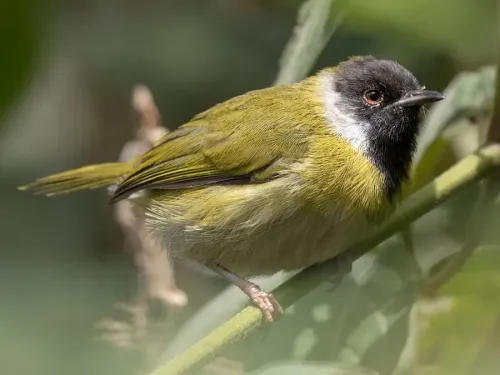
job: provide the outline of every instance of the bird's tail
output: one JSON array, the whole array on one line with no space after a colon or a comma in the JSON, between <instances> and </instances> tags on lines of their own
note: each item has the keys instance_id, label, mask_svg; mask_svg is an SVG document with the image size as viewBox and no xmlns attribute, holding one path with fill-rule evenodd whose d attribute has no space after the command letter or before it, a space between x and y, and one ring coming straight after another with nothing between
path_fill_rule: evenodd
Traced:
<instances>
[{"instance_id":1,"label":"bird's tail","mask_svg":"<svg viewBox=\"0 0 500 375\"><path fill-rule=\"evenodd\" d=\"M48 176L37 180L25 186L19 187L19 190L27 191L31 191L37 194L52 196L75 192L82 190L89 190L107 187L117 183L120 177L126 175L131 169L131 163L106 163L86 166L79 168Z\"/></svg>"}]
</instances>

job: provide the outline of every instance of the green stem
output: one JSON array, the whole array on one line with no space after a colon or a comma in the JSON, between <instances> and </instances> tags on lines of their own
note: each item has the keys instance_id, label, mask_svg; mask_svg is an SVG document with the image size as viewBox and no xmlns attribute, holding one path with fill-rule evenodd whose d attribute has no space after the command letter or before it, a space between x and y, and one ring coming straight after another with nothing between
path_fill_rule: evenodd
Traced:
<instances>
[{"instance_id":1,"label":"green stem","mask_svg":"<svg viewBox=\"0 0 500 375\"><path fill-rule=\"evenodd\" d=\"M352 255L357 259L410 223L439 205L463 189L480 180L491 172L495 166L500 166L500 145L494 144L484 148L460 161L429 184L408 198L394 214L371 235L353 247ZM244 337L262 324L262 316L260 311L253 306L249 306L225 323L220 326L176 357L158 368L150 375L181 375L201 368L225 348ZM323 282L332 277L331 264L327 263L307 268L283 284L273 292L285 309Z\"/></svg>"}]
</instances>

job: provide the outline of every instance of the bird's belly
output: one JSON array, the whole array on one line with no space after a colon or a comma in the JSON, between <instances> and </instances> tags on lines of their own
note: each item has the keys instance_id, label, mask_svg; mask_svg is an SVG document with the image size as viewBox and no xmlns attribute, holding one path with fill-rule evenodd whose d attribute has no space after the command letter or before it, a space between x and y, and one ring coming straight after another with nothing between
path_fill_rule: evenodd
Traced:
<instances>
[{"instance_id":1,"label":"bird's belly","mask_svg":"<svg viewBox=\"0 0 500 375\"><path fill-rule=\"evenodd\" d=\"M299 213L277 224L267 227L249 229L238 233L237 239L230 239L224 231L219 234L213 232L208 236L203 232L177 236L168 246L171 253L175 256L186 257L205 265L218 264L222 265L233 272L243 277L273 274L280 271L288 271L303 268L329 259L339 254L362 234L367 225L365 220L361 217L340 218L310 215L305 217Z\"/></svg>"},{"instance_id":2,"label":"bird's belly","mask_svg":"<svg viewBox=\"0 0 500 375\"><path fill-rule=\"evenodd\" d=\"M147 215L149 226L167 248L171 256L186 257L208 266L219 264L244 277L271 274L284 270L295 270L329 259L340 253L362 234L367 227L368 222L364 214L349 215L333 203L327 212L320 212L310 207L301 206L295 198L296 191L293 184L287 181L275 181L257 186L225 187L213 187L200 189L177 197L168 193L159 200L150 202Z\"/></svg>"},{"instance_id":3,"label":"bird's belly","mask_svg":"<svg viewBox=\"0 0 500 375\"><path fill-rule=\"evenodd\" d=\"M245 276L251 276L271 274L281 271L288 271L306 267L334 257L343 251L364 231L360 230L365 226L362 220L351 218L343 220L339 220L332 217L327 219L323 216L303 218L299 216L289 219L281 225L270 229L265 235L249 237L237 247L233 249L235 256L224 259L221 263L227 268L238 274Z\"/></svg>"}]
</instances>

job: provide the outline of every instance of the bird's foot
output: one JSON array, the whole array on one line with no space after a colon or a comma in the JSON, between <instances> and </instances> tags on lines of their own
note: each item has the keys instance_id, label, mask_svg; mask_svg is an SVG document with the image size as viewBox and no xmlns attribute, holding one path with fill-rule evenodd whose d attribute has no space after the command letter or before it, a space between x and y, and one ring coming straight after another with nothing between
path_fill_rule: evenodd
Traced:
<instances>
[{"instance_id":1,"label":"bird's foot","mask_svg":"<svg viewBox=\"0 0 500 375\"><path fill-rule=\"evenodd\" d=\"M262 312L265 318L269 322L273 322L275 318L280 317L283 313L283 309L273 295L262 290L261 290L259 286L255 284L251 284L242 289L252 301L256 307L258 307Z\"/></svg>"},{"instance_id":2,"label":"bird's foot","mask_svg":"<svg viewBox=\"0 0 500 375\"><path fill-rule=\"evenodd\" d=\"M273 322L275 318L277 318L283 314L283 309L281 306L273 296L273 295L264 291L257 285L235 274L226 268L220 265L214 265L210 268L231 282L247 295L252 301L257 308L259 308L268 322Z\"/></svg>"}]
</instances>

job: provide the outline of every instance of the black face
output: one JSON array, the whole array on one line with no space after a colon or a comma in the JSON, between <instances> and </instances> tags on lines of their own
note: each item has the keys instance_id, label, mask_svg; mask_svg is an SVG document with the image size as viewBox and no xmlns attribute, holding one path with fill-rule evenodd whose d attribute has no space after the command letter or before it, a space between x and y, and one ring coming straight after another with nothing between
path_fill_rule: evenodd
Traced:
<instances>
[{"instance_id":1,"label":"black face","mask_svg":"<svg viewBox=\"0 0 500 375\"><path fill-rule=\"evenodd\" d=\"M361 124L365 124L364 128L368 137L368 155L382 172L385 176L386 180L387 193L391 198L400 191L402 183L408 176L412 158L415 150L421 117L421 109L424 104L443 99L442 95L436 92L424 90L415 77L407 70L396 62L388 60L379 60L371 57L355 58L341 64L335 74L335 91L341 93L339 105Z\"/></svg>"}]
</instances>

